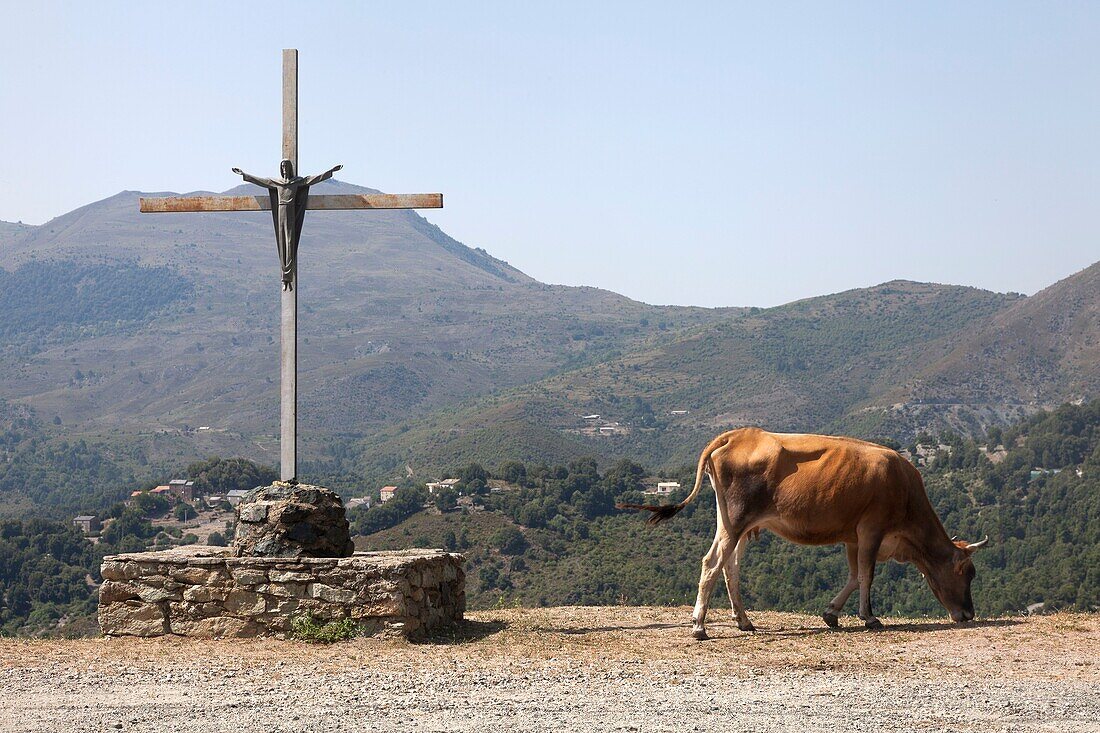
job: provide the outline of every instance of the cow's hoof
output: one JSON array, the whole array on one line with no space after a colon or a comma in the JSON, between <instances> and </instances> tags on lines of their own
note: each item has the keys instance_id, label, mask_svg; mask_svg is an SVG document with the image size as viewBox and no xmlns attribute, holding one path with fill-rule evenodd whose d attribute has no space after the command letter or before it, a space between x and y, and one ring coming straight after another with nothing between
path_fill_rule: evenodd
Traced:
<instances>
[{"instance_id":1,"label":"cow's hoof","mask_svg":"<svg viewBox=\"0 0 1100 733\"><path fill-rule=\"evenodd\" d=\"M692 634L693 638L698 641L704 641L709 639L708 635L704 628L701 627L693 629Z\"/></svg>"},{"instance_id":2,"label":"cow's hoof","mask_svg":"<svg viewBox=\"0 0 1100 733\"><path fill-rule=\"evenodd\" d=\"M834 629L839 628L839 621L838 616L834 613L828 611L822 614L822 618L825 623L829 627Z\"/></svg>"},{"instance_id":3,"label":"cow's hoof","mask_svg":"<svg viewBox=\"0 0 1100 733\"><path fill-rule=\"evenodd\" d=\"M738 627L741 631L746 632L756 632L755 626L754 626L751 621L747 621L743 623L738 622Z\"/></svg>"},{"instance_id":4,"label":"cow's hoof","mask_svg":"<svg viewBox=\"0 0 1100 733\"><path fill-rule=\"evenodd\" d=\"M865 621L865 625L868 630L877 631L882 630L885 628L881 621L876 618L872 618L872 619Z\"/></svg>"}]
</instances>

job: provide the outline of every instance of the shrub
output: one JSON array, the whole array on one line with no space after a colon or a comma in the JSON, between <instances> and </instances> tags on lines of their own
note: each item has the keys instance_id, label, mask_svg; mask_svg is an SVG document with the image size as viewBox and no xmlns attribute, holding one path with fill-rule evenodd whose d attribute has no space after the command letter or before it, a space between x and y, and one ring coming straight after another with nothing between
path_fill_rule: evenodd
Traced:
<instances>
[{"instance_id":1,"label":"shrub","mask_svg":"<svg viewBox=\"0 0 1100 733\"><path fill-rule=\"evenodd\" d=\"M197 513L192 505L182 502L174 508L173 513L177 521L185 521L193 519L197 517Z\"/></svg>"},{"instance_id":2,"label":"shrub","mask_svg":"<svg viewBox=\"0 0 1100 733\"><path fill-rule=\"evenodd\" d=\"M434 497L434 501L437 508L442 512L450 511L457 506L457 494L454 490L447 488L438 490Z\"/></svg>"},{"instance_id":3,"label":"shrub","mask_svg":"<svg viewBox=\"0 0 1100 733\"><path fill-rule=\"evenodd\" d=\"M528 543L522 532L513 527L505 527L493 533L489 540L492 545L502 553L508 555L521 555L528 548Z\"/></svg>"},{"instance_id":4,"label":"shrub","mask_svg":"<svg viewBox=\"0 0 1100 733\"><path fill-rule=\"evenodd\" d=\"M362 629L359 623L352 619L343 619L338 621L322 622L310 615L302 615L291 620L291 630L288 636L292 639L313 643L331 643L349 640L361 635Z\"/></svg>"}]
</instances>

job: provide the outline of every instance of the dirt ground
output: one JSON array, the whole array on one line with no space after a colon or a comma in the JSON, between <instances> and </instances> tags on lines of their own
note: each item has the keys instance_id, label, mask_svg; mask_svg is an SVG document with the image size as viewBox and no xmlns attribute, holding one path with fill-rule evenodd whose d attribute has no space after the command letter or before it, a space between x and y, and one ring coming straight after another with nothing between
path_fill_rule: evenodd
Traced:
<instances>
[{"instance_id":1,"label":"dirt ground","mask_svg":"<svg viewBox=\"0 0 1100 733\"><path fill-rule=\"evenodd\" d=\"M472 613L464 629L423 644L365 638L324 647L275 639L206 641L180 639L0 640L0 731L482 731L800 731L952 730L957 731L1100 731L1100 615L1072 615L986 620L963 626L929 620L889 620L886 632L867 632L851 617L839 631L828 631L819 619L794 614L754 613L757 633L743 633L716 612L709 627L713 640L698 643L690 638L689 608L611 608L522 609Z\"/></svg>"}]
</instances>

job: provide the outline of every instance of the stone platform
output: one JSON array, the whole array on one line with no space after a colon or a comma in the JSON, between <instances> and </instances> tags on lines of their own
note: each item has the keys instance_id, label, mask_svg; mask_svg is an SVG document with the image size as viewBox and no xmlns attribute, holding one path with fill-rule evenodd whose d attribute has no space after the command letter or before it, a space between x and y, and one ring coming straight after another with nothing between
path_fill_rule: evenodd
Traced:
<instances>
[{"instance_id":1,"label":"stone platform","mask_svg":"<svg viewBox=\"0 0 1100 733\"><path fill-rule=\"evenodd\" d=\"M285 635L296 618L311 616L319 622L352 619L360 624L364 634L398 634L415 639L462 620L465 607L463 556L439 550L416 550L363 553L341 558L234 557L228 547L188 546L161 551L114 555L104 557L98 614L101 631L108 636L128 635L147 637L170 635L209 638Z\"/></svg>"}]
</instances>

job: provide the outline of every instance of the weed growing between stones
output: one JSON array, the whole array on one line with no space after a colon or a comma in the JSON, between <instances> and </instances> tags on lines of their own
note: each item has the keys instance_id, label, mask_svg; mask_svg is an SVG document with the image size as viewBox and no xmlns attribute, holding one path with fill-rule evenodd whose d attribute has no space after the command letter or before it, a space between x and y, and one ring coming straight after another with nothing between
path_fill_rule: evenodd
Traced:
<instances>
[{"instance_id":1,"label":"weed growing between stones","mask_svg":"<svg viewBox=\"0 0 1100 733\"><path fill-rule=\"evenodd\" d=\"M362 635L362 628L358 622L350 618L322 623L311 615L302 615L291 620L291 628L287 638L314 643L331 643L348 640Z\"/></svg>"}]
</instances>

